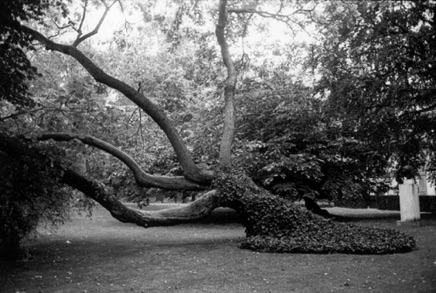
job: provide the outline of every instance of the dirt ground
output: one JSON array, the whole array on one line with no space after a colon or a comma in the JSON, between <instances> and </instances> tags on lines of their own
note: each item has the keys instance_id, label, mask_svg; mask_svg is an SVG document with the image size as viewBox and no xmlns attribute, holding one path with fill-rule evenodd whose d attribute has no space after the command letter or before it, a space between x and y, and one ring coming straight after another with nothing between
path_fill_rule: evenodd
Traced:
<instances>
[{"instance_id":1,"label":"dirt ground","mask_svg":"<svg viewBox=\"0 0 436 293\"><path fill-rule=\"evenodd\" d=\"M410 253L377 256L334 254L330 255L258 253L238 248L238 243L244 236L244 228L238 223L228 223L229 216L219 211L214 215L219 224L205 223L146 229L114 220L104 209L98 208L91 219L75 215L72 222L62 227L55 234L45 229L32 245L33 256L30 260L18 262L0 261L0 292L195 292L403 292L436 292L436 218L427 215L418 225L397 225L396 213L381 219L353 219L352 222L361 225L372 225L396 228L415 237L420 248Z\"/></svg>"}]
</instances>

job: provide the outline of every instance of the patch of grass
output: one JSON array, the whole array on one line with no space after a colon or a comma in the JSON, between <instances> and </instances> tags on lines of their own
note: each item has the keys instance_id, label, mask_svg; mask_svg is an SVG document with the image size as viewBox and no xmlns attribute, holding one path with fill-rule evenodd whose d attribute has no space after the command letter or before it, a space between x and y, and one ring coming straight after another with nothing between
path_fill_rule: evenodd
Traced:
<instances>
[{"instance_id":1,"label":"patch of grass","mask_svg":"<svg viewBox=\"0 0 436 293\"><path fill-rule=\"evenodd\" d=\"M396 228L415 237L420 248L410 253L389 255L291 254L262 253L239 249L238 244L245 238L244 227L238 223L214 224L194 224L169 227L144 229L138 226L121 223L115 220L103 208L97 208L91 219L82 216L73 216L73 221L54 233L43 230L37 242L32 244L33 258L27 262L0 262L0 292L113 292L312 292L358 292L372 289L376 292L435 292L436 285L436 218L427 218L423 226L396 226L396 220L385 220L353 224L361 226L376 226L384 228Z\"/></svg>"}]
</instances>

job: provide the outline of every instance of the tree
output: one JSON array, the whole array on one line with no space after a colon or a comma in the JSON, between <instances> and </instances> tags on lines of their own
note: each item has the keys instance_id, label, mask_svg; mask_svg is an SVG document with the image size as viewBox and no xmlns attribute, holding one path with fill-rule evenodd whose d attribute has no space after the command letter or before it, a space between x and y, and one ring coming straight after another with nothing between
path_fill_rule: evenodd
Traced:
<instances>
[{"instance_id":1,"label":"tree","mask_svg":"<svg viewBox=\"0 0 436 293\"><path fill-rule=\"evenodd\" d=\"M58 181L79 190L111 212L112 216L121 221L135 223L143 227L172 225L194 221L207 215L215 208L220 206L233 208L241 214L247 233L247 239L242 246L246 248L267 251L292 252L304 252L385 253L409 251L415 247L414 239L395 230L366 228L341 224L320 218L294 205L290 202L272 195L255 185L251 179L242 171L232 166L231 159L235 128L234 100L237 75L226 31L229 24L229 14L242 15L246 13L279 17L286 17L280 11L284 10L285 2L280 2L279 13L271 13L246 7L244 2L240 8L235 4L230 7L225 0L219 1L215 33L221 52L221 56L227 72L222 88L224 101L223 110L223 131L220 148L218 166L212 171L200 168L195 162L183 139L164 110L146 96L148 92L137 89L111 74L100 66L79 48L91 37L97 33L111 9L116 5L124 5L116 0L109 3L105 1L83 1L83 14L77 22L69 18L66 26L71 28L77 33L71 45L62 44L47 37L42 32L43 28L15 22L17 30L31 37L47 50L70 56L82 66L96 82L119 92L132 102L152 119L162 130L172 146L183 171L183 175L174 177L148 174L130 155L111 144L91 135L60 132L43 132L32 135L32 140L41 141L54 140L60 142L77 141L101 150L119 159L131 170L138 186L177 190L209 190L205 195L185 207L149 212L126 207L97 180L92 179L64 165ZM101 7L104 11L101 18L90 33L83 33L83 25L88 6L94 4ZM0 146L2 151L8 154L13 151L6 139ZM288 15L287 18L307 10L300 7ZM170 35L173 41L178 26L176 25ZM172 44L172 50L178 49L179 41ZM200 3L194 2L194 8Z\"/></svg>"},{"instance_id":2,"label":"tree","mask_svg":"<svg viewBox=\"0 0 436 293\"><path fill-rule=\"evenodd\" d=\"M404 170L413 170L411 176L417 176L419 168L427 168L434 179L434 165L435 101L433 97L435 92L434 65L435 28L434 21L435 2L431 1L366 1L362 2L350 2L344 7L331 2L328 8L331 12L331 19L323 24L327 36L320 47L314 49L313 65L318 68L322 76L318 84L319 92L329 98L331 110L340 118L344 131L349 133L364 146L377 155L381 167L394 169L399 183L405 175Z\"/></svg>"},{"instance_id":3,"label":"tree","mask_svg":"<svg viewBox=\"0 0 436 293\"><path fill-rule=\"evenodd\" d=\"M376 181L372 182L370 178L382 178L385 170L373 162L375 155L369 154L367 149L342 130L338 121L327 115L327 103L313 96L311 89L298 84L280 90L259 89L259 96L250 94L239 101L245 105L246 110L242 116L240 138L247 145L249 150L241 152L240 159L246 167L251 177L257 184L282 197L294 200L300 200L305 196L311 196L318 199L337 200L353 200L364 197L377 188Z\"/></svg>"}]
</instances>

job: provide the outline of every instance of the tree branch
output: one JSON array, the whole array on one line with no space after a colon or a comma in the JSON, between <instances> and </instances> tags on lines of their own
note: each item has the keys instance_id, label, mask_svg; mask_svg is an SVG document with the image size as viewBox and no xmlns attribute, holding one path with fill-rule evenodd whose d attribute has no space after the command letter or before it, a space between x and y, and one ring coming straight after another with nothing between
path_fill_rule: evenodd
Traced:
<instances>
[{"instance_id":1,"label":"tree branch","mask_svg":"<svg viewBox=\"0 0 436 293\"><path fill-rule=\"evenodd\" d=\"M59 182L68 185L82 192L86 196L96 201L109 211L114 218L122 222L134 223L145 228L155 226L166 226L192 222L196 221L207 216L216 208L220 206L220 199L217 191L209 191L197 200L188 205L186 205L176 208L167 209L156 211L142 211L128 207L118 200L116 196L108 192L104 184L96 180L90 179L75 171L64 166L54 158L47 160L47 155L23 140L8 136L0 132L0 152L15 158L30 156L34 159L46 165L45 167L59 173Z\"/></svg>"},{"instance_id":2,"label":"tree branch","mask_svg":"<svg viewBox=\"0 0 436 293\"><path fill-rule=\"evenodd\" d=\"M84 3L83 8L83 12L81 21L77 30L78 34L78 39L82 34L82 29L84 21L86 17L87 8L88 4L88 0L85 0Z\"/></svg>"},{"instance_id":3,"label":"tree branch","mask_svg":"<svg viewBox=\"0 0 436 293\"><path fill-rule=\"evenodd\" d=\"M224 97L225 101L224 112L224 121L223 134L221 142L219 162L221 167L226 167L231 165L231 149L235 132L234 119L234 95L237 76L234 64L230 56L229 47L225 38L225 27L227 23L227 10L226 6L227 2L226 0L220 0L219 5L219 18L216 27L216 36L221 49L221 54L225 65L227 69L227 77L224 88Z\"/></svg>"},{"instance_id":4,"label":"tree branch","mask_svg":"<svg viewBox=\"0 0 436 293\"><path fill-rule=\"evenodd\" d=\"M82 27L86 13L86 9L87 3L89 1L85 1L84 11L82 19L80 25L78 29L78 35L76 39L73 43L72 45L73 47L77 47L80 43L94 35L97 34L100 28L108 13L112 7L119 0L115 0L109 5L104 1L101 2L105 5L105 10L95 28L90 32L82 36Z\"/></svg>"},{"instance_id":5,"label":"tree branch","mask_svg":"<svg viewBox=\"0 0 436 293\"><path fill-rule=\"evenodd\" d=\"M95 200L111 213L114 218L125 223L134 223L145 228L155 226L167 226L193 222L203 218L210 214L215 208L219 207L220 201L216 191L210 191L197 200L188 205L180 207L154 211L143 211L127 207L105 189L104 185L96 180L89 179L72 170L67 169L62 179L64 183L83 192L86 196Z\"/></svg>"},{"instance_id":6,"label":"tree branch","mask_svg":"<svg viewBox=\"0 0 436 293\"><path fill-rule=\"evenodd\" d=\"M178 176L171 177L169 176L158 176L152 175L144 171L134 159L126 153L112 145L95 137L82 135L78 135L66 133L43 133L35 137L37 140L42 141L52 139L58 141L67 141L78 140L87 145L93 146L114 156L123 162L133 173L137 184L143 187L155 187L170 190L203 190L208 187L185 179L184 177Z\"/></svg>"},{"instance_id":7,"label":"tree branch","mask_svg":"<svg viewBox=\"0 0 436 293\"><path fill-rule=\"evenodd\" d=\"M284 23L288 25L292 29L289 23L293 23L297 25L307 33L309 33L305 29L304 25L299 22L294 20L292 17L298 13L305 13L311 15L316 8L318 4L314 4L316 5L310 9L300 8L290 13L286 14L281 13L283 6L282 2L278 11L274 13L274 12L265 11L250 7L244 8L234 8L228 9L228 13L243 14L256 14L264 18L271 18Z\"/></svg>"},{"instance_id":8,"label":"tree branch","mask_svg":"<svg viewBox=\"0 0 436 293\"><path fill-rule=\"evenodd\" d=\"M153 119L165 133L173 147L184 172L186 178L195 182L206 184L212 180L213 174L207 171L199 169L194 162L189 151L175 128L170 120L164 112L143 95L137 91L132 87L108 74L95 64L85 55L75 47L61 44L53 42L37 31L26 26L20 28L45 46L47 50L53 50L71 56L81 64L90 74L96 81L104 84L120 92L137 105Z\"/></svg>"},{"instance_id":9,"label":"tree branch","mask_svg":"<svg viewBox=\"0 0 436 293\"><path fill-rule=\"evenodd\" d=\"M21 115L30 114L40 111L45 111L50 112L48 111L55 112L59 112L63 113L64 111L56 107L43 107L39 108L35 108L31 110L21 110L9 115L4 117L0 117L0 122L2 122L9 119L12 119Z\"/></svg>"}]
</instances>

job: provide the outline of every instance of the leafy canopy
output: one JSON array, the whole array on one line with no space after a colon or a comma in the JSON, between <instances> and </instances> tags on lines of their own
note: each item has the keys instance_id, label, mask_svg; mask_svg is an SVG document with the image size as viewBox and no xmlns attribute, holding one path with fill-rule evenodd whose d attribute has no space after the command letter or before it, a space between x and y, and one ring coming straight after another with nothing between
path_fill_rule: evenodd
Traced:
<instances>
[{"instance_id":1,"label":"leafy canopy","mask_svg":"<svg viewBox=\"0 0 436 293\"><path fill-rule=\"evenodd\" d=\"M369 145L371 150L378 153L380 157L393 162L399 179L405 175L402 170L412 169L415 176L419 168L426 167L429 171L434 170L435 156L434 158L436 122L436 101L434 97L436 90L435 70L436 62L436 42L435 13L436 5L434 1L358 1L345 4L341 8L332 1L329 7L331 14L330 22L324 25L325 38L322 45L314 50L312 65L318 69L322 76L318 85L319 92L328 97L332 114L342 120L343 127L358 140Z\"/></svg>"}]
</instances>

